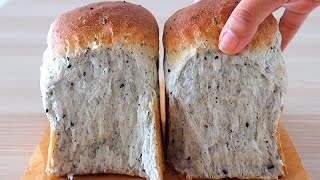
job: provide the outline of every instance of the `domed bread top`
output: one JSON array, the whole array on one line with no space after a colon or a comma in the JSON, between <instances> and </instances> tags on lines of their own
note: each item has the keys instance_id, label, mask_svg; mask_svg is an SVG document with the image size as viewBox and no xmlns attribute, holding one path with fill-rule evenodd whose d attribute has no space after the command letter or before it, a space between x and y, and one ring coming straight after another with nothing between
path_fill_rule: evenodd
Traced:
<instances>
[{"instance_id":1,"label":"domed bread top","mask_svg":"<svg viewBox=\"0 0 320 180\"><path fill-rule=\"evenodd\" d=\"M183 59L178 57L180 57L184 51L188 54L194 49L209 48L218 50L219 35L224 25L233 11L240 1L238 0L203 0L178 11L168 19L165 25L163 38L166 56L166 60L175 59ZM250 44L245 48L252 51L261 50L270 46L274 40L278 31L278 23L272 14L266 18L266 20L259 26L258 30ZM167 56L171 57L173 58L168 58Z\"/></svg>"},{"instance_id":2,"label":"domed bread top","mask_svg":"<svg viewBox=\"0 0 320 180\"><path fill-rule=\"evenodd\" d=\"M141 6L126 2L100 2L98 3L93 3L73 10L62 15L55 20L51 26L48 36L48 49L52 51L53 56L74 56L79 50L84 51L88 48L99 48L100 45L122 45L130 50L147 53L150 56L158 56L158 51L159 47L158 42L158 33L153 32L159 32L156 20L150 12Z\"/></svg>"}]
</instances>

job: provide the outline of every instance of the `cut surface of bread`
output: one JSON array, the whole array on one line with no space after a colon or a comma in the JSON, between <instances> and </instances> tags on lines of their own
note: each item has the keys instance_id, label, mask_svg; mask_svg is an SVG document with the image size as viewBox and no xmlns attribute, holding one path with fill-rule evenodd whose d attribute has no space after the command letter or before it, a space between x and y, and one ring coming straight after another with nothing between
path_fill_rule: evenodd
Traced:
<instances>
[{"instance_id":1,"label":"cut surface of bread","mask_svg":"<svg viewBox=\"0 0 320 180\"><path fill-rule=\"evenodd\" d=\"M158 58L158 27L156 21L150 13L140 6L124 2L105 2L90 4L67 13L58 18L52 25L48 37L48 48L45 52L41 69L41 88L43 105L50 123L50 141L46 171L51 176L58 176L105 173L123 174L143 177L154 180L163 179L163 165L159 115ZM142 26L148 30L142 31L136 31Z\"/></svg>"},{"instance_id":2,"label":"cut surface of bread","mask_svg":"<svg viewBox=\"0 0 320 180\"><path fill-rule=\"evenodd\" d=\"M196 178L211 179L232 178L249 179L253 178L264 179L277 179L285 174L285 167L278 135L279 120L282 114L287 85L287 74L280 47L281 38L276 21L271 15L261 26L272 28L267 30L260 27L252 43L243 51L237 55L231 56L224 54L217 48L218 38L219 33L212 34L212 29L220 31L228 16L224 14L231 10L237 5L232 1L205 0L177 12L166 23L164 33L165 65L164 69L165 73L167 109L167 163L188 179ZM213 18L217 20L207 24Z\"/></svg>"}]
</instances>

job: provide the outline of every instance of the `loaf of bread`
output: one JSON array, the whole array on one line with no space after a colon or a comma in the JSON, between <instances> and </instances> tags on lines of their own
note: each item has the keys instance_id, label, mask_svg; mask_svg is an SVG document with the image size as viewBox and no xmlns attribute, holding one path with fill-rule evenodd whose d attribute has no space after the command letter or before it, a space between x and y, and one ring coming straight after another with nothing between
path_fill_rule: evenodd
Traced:
<instances>
[{"instance_id":1,"label":"loaf of bread","mask_svg":"<svg viewBox=\"0 0 320 180\"><path fill-rule=\"evenodd\" d=\"M44 54L41 70L41 89L43 105L50 123L50 141L46 172L53 177L57 176L104 173L112 173L143 177L153 180L163 179L163 163L160 128L159 109L158 64L159 54L158 25L152 14L140 6L124 2L102 2L87 5L68 12L56 19L51 26L48 36L48 47Z\"/></svg>"},{"instance_id":2,"label":"loaf of bread","mask_svg":"<svg viewBox=\"0 0 320 180\"><path fill-rule=\"evenodd\" d=\"M219 34L232 11L240 1L233 0L204 0L178 11L166 21L164 33L165 64L164 68L165 74L167 109L167 163L187 179L198 178L209 179L232 178L249 179L253 178L264 179L277 179L285 174L285 166L278 133L279 120L282 114L287 85L287 72L280 47L281 37L276 19L271 15L261 24L251 43L239 54L232 56L222 53L218 48Z\"/></svg>"}]
</instances>

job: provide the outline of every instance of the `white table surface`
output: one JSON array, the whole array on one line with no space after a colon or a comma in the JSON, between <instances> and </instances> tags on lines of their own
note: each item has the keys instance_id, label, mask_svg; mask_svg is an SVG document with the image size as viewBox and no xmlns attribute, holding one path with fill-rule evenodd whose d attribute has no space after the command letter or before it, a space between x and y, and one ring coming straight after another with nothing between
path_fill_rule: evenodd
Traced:
<instances>
[{"instance_id":1,"label":"white table surface","mask_svg":"<svg viewBox=\"0 0 320 180\"><path fill-rule=\"evenodd\" d=\"M42 59L42 54L46 47L46 37L49 26L56 16L73 8L93 1L80 0L76 1L48 0L0 0L0 179L16 179L20 178L39 139L44 129L48 124L41 103L39 87L39 69ZM299 33L286 50L285 57L289 73L289 86L283 122L284 126L288 131L295 145L304 165L312 179L320 179L320 60L320 10L318 9L312 13ZM193 0L166 0L160 1L134 0L130 1L142 5L151 11L156 17L160 26L161 33L165 20L175 11L191 3Z\"/></svg>"}]
</instances>

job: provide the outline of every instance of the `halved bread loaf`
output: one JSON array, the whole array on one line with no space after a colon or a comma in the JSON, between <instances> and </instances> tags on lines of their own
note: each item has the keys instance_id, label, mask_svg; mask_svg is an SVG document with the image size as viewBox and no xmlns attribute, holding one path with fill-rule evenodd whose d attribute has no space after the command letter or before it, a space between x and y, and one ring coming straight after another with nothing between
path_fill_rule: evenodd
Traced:
<instances>
[{"instance_id":1,"label":"halved bread loaf","mask_svg":"<svg viewBox=\"0 0 320 180\"><path fill-rule=\"evenodd\" d=\"M50 123L50 142L47 166L46 170L49 175L56 176L85 174L108 173L124 174L143 177L154 180L163 179L163 164L160 127L159 110L158 73L157 69L159 53L158 26L156 21L150 12L140 6L124 2L101 2L87 5L64 14L54 21L48 35L48 47L44 54L43 63L41 70L41 88L43 105Z\"/></svg>"},{"instance_id":2,"label":"halved bread loaf","mask_svg":"<svg viewBox=\"0 0 320 180\"><path fill-rule=\"evenodd\" d=\"M229 0L222 1L218 0L204 0L176 12L166 23L164 33L165 65L164 69L166 86L168 134L167 139L167 161L176 171L190 179L194 178L217 179L230 177L244 179L256 178L261 179L275 179L285 175L285 166L282 154L278 132L279 120L282 114L287 85L287 74L280 47L281 39L277 22L271 14L260 26L254 38L244 51L234 56L223 54L218 48L218 40L220 31L239 1Z\"/></svg>"}]
</instances>

